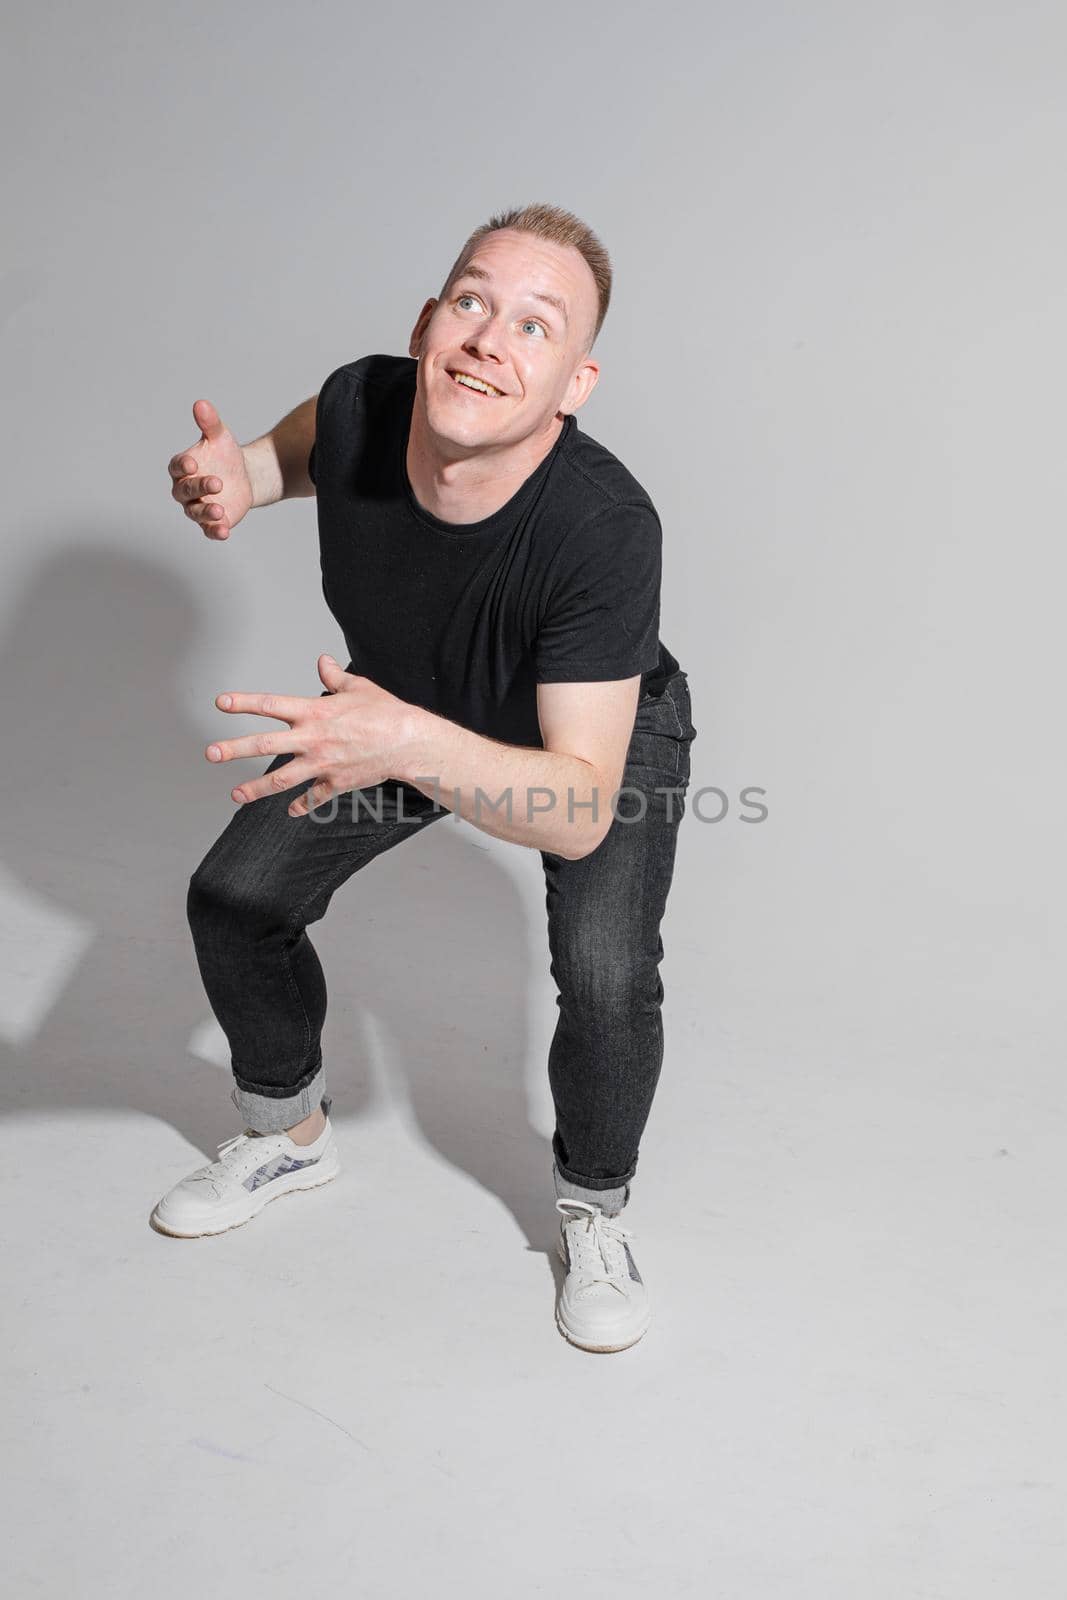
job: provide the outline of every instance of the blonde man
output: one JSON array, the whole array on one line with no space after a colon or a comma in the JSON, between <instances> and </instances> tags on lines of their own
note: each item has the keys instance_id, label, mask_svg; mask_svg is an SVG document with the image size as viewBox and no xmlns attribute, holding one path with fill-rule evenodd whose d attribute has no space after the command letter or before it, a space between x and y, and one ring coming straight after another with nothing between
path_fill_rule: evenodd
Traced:
<instances>
[{"instance_id":1,"label":"blonde man","mask_svg":"<svg viewBox=\"0 0 1067 1600\"><path fill-rule=\"evenodd\" d=\"M235 781L237 811L190 878L187 911L208 999L232 1049L233 1098L246 1127L159 1202L153 1220L165 1233L198 1237L244 1223L276 1195L320 1186L339 1171L321 1043L327 988L306 928L324 915L334 891L361 868L450 811L493 836L540 852L545 872L550 954L559 1015L547 1063L556 1116L551 1168L560 1218L557 1246L567 1269L556 1313L561 1333L588 1350L623 1350L647 1331L651 1305L621 1222L663 1059L660 926L670 886L694 735L687 676L659 637L662 526L647 491L612 453L579 428L576 416L600 378L592 350L609 305L612 269L602 244L581 220L553 205L503 211L469 236L438 295L422 305L405 357L378 354L345 363L269 433L242 448L206 399L193 406L202 438L169 462L173 496L210 539L225 540L251 508L316 494L324 597L347 643L348 667L321 655L317 696L230 692L217 697L219 710L268 718L263 732L215 741L204 753L213 761L273 757L263 773Z\"/></svg>"}]
</instances>

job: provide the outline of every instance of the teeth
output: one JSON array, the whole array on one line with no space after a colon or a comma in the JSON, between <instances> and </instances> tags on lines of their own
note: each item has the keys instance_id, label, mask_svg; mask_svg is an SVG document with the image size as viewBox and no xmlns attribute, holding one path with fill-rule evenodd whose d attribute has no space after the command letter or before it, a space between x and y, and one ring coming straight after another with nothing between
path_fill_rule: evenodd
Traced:
<instances>
[{"instance_id":1,"label":"teeth","mask_svg":"<svg viewBox=\"0 0 1067 1600\"><path fill-rule=\"evenodd\" d=\"M468 387L475 388L488 394L500 396L502 392L498 390L493 386L466 374L452 374L454 381Z\"/></svg>"}]
</instances>

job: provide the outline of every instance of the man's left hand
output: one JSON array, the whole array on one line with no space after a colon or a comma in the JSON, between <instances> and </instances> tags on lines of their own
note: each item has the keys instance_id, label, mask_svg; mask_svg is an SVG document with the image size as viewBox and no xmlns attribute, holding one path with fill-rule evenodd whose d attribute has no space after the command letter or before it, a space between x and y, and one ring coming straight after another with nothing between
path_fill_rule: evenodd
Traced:
<instances>
[{"instance_id":1,"label":"man's left hand","mask_svg":"<svg viewBox=\"0 0 1067 1600\"><path fill-rule=\"evenodd\" d=\"M270 773L241 784L231 794L239 804L291 789L313 777L316 783L287 808L291 816L305 815L339 793L370 787L401 774L410 746L416 709L363 676L347 673L330 655L318 657L318 674L329 695L312 698L236 692L218 695L215 704L221 710L235 714L250 713L275 718L289 725L287 730L258 733L210 745L204 753L212 762L292 753L295 758Z\"/></svg>"}]
</instances>

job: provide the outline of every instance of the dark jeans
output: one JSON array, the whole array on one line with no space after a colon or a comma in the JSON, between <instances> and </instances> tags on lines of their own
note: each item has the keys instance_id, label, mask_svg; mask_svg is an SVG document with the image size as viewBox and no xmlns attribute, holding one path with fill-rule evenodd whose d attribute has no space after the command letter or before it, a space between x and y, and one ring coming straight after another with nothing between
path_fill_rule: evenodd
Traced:
<instances>
[{"instance_id":1,"label":"dark jeans","mask_svg":"<svg viewBox=\"0 0 1067 1600\"><path fill-rule=\"evenodd\" d=\"M690 776L691 712L687 675L679 669L660 696L642 695L611 827L597 850L576 861L543 851L551 963L559 1015L547 1063L556 1116L553 1171L557 1194L592 1200L610 1212L624 1207L664 1056L660 926L673 873L677 837ZM449 812L411 785L391 780L330 799L312 816L291 818L287 808L307 784L241 805L192 875L188 893L188 913L198 964L210 1003L231 1047L235 1102L249 1128L266 1133L293 1127L321 1103L329 1108L320 1042L327 1001L324 975L305 928L324 916L335 889L368 863ZM294 758L285 753L263 770L270 772Z\"/></svg>"}]
</instances>

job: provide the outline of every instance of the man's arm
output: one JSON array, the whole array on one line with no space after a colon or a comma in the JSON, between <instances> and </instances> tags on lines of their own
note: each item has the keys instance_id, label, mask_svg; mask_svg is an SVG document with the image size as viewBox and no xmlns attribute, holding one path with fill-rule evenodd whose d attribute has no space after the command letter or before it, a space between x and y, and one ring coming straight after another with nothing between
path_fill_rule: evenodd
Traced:
<instances>
[{"instance_id":1,"label":"man's arm","mask_svg":"<svg viewBox=\"0 0 1067 1600\"><path fill-rule=\"evenodd\" d=\"M601 682L538 684L536 701L545 749L511 745L477 734L421 708L414 708L410 747L398 776L429 797L495 837L576 860L596 850L614 821L612 802L620 786L634 724L641 677Z\"/></svg>"},{"instance_id":2,"label":"man's arm","mask_svg":"<svg viewBox=\"0 0 1067 1600\"><path fill-rule=\"evenodd\" d=\"M252 489L252 507L269 505L287 498L314 496L316 488L308 472L309 455L315 439L317 394L303 402L279 421L271 431L242 447L246 469Z\"/></svg>"}]
</instances>

